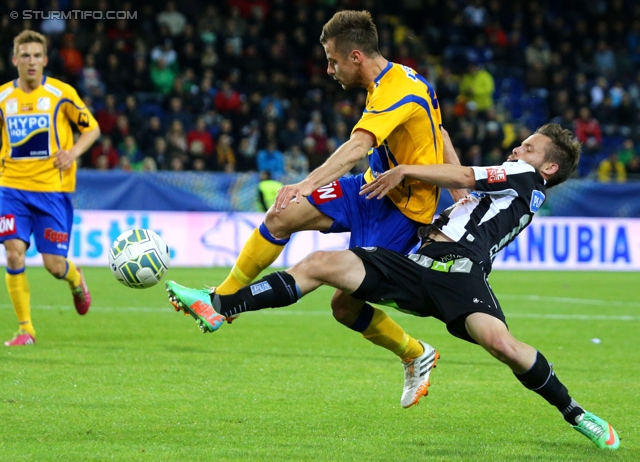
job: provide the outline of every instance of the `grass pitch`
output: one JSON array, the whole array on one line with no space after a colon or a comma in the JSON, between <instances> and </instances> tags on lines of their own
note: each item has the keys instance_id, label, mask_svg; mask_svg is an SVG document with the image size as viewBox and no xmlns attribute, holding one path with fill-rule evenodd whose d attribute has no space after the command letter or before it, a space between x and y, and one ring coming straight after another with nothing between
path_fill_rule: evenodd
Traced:
<instances>
[{"instance_id":1,"label":"grass pitch","mask_svg":"<svg viewBox=\"0 0 640 462\"><path fill-rule=\"evenodd\" d=\"M128 289L116 282L107 268L84 268L94 301L90 312L82 318L74 312L67 288L40 268L28 268L35 325L39 335L36 346L0 349L0 460L69 461L215 461L388 461L551 461L640 460L639 426L640 392L640 281L638 273L496 272L490 278L515 337L540 349L555 366L555 371L577 401L615 426L621 438L621 448L615 453L602 452L564 422L557 410L519 384L509 371L480 348L451 337L441 323L388 311L410 334L434 345L443 356L434 372L429 396L410 409L401 409L402 367L394 356L333 321L328 307L332 289L322 288L291 307L245 314L235 323L213 334L202 335L192 319L172 311L161 285L147 290ZM167 277L187 285L216 284L227 274L223 269L171 269ZM3 340L10 338L17 325L5 288L0 288L0 334Z\"/></svg>"}]
</instances>

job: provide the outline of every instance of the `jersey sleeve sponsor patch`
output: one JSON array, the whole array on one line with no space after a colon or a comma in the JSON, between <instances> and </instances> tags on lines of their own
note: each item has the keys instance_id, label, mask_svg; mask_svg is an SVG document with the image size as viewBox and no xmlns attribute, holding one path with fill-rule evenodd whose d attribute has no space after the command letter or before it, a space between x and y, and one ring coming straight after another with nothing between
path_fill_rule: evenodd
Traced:
<instances>
[{"instance_id":1,"label":"jersey sleeve sponsor patch","mask_svg":"<svg viewBox=\"0 0 640 462\"><path fill-rule=\"evenodd\" d=\"M312 197L317 205L322 204L330 201L336 199L341 198L343 194L339 181L335 181L331 183L318 189L312 193Z\"/></svg>"},{"instance_id":2,"label":"jersey sleeve sponsor patch","mask_svg":"<svg viewBox=\"0 0 640 462\"><path fill-rule=\"evenodd\" d=\"M487 169L487 179L490 184L502 182L507 182L507 173L505 167L492 167Z\"/></svg>"},{"instance_id":3,"label":"jersey sleeve sponsor patch","mask_svg":"<svg viewBox=\"0 0 640 462\"><path fill-rule=\"evenodd\" d=\"M538 190L534 190L532 193L530 204L530 210L532 213L536 213L540 208L544 202L546 197L545 194Z\"/></svg>"}]
</instances>

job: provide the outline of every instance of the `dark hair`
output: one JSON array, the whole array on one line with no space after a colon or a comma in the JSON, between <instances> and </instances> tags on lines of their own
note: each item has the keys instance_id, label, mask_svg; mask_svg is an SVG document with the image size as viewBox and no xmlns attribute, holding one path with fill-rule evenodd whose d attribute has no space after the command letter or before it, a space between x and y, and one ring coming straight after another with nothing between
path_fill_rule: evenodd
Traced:
<instances>
[{"instance_id":1,"label":"dark hair","mask_svg":"<svg viewBox=\"0 0 640 462\"><path fill-rule=\"evenodd\" d=\"M320 38L320 43L324 45L331 39L335 39L334 43L337 51L344 56L348 55L353 49L357 49L367 56L379 55L377 28L369 11L344 10L337 13L324 25Z\"/></svg>"},{"instance_id":2,"label":"dark hair","mask_svg":"<svg viewBox=\"0 0 640 462\"><path fill-rule=\"evenodd\" d=\"M545 155L545 161L550 161L558 164L558 171L547 180L546 188L550 188L563 182L571 176L575 170L579 161L581 150L581 143L575 139L573 133L567 129L563 129L559 124L546 124L536 130L536 132L550 138L551 142L547 144Z\"/></svg>"}]
</instances>

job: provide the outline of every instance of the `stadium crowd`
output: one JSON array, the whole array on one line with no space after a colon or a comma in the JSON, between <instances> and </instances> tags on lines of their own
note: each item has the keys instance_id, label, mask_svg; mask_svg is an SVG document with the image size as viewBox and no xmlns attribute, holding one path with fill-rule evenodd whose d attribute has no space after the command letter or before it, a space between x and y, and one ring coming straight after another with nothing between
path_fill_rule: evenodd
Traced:
<instances>
[{"instance_id":1,"label":"stadium crowd","mask_svg":"<svg viewBox=\"0 0 640 462\"><path fill-rule=\"evenodd\" d=\"M344 91L326 75L326 59L318 38L322 26L338 8L370 9L377 24L382 55L417 70L436 87L445 127L449 130L464 166L502 163L510 151L539 126L550 120L574 131L585 148L578 175L593 175L604 181L625 181L640 172L640 3L629 0L500 1L496 0L221 0L212 4L203 0L154 2L106 0L6 0L0 7L1 79L6 82L17 76L11 62L12 38L27 27L44 33L49 40L47 74L75 85L99 122L103 136L82 159L82 168L135 170L270 171L275 179L288 174L305 174L321 164L349 136L365 105L364 90ZM77 11L118 12L119 19L97 20L80 16ZM66 11L66 17L51 12Z\"/></svg>"}]
</instances>

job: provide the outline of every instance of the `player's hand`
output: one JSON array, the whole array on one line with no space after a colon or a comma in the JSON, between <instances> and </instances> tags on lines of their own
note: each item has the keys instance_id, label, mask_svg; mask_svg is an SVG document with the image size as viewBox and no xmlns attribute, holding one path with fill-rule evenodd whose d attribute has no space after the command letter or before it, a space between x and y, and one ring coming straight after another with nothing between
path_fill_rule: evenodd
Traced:
<instances>
[{"instance_id":1,"label":"player's hand","mask_svg":"<svg viewBox=\"0 0 640 462\"><path fill-rule=\"evenodd\" d=\"M382 199L387 193L401 182L404 178L404 174L401 167L396 167L379 175L371 182L366 184L361 187L360 195L367 195L365 199L374 199L372 198Z\"/></svg>"},{"instance_id":2,"label":"player's hand","mask_svg":"<svg viewBox=\"0 0 640 462\"><path fill-rule=\"evenodd\" d=\"M458 202L460 200L465 198L469 193L466 189L449 189L449 193L450 193L454 201L454 202Z\"/></svg>"},{"instance_id":3,"label":"player's hand","mask_svg":"<svg viewBox=\"0 0 640 462\"><path fill-rule=\"evenodd\" d=\"M69 169L73 164L75 160L75 156L71 152L67 150L59 150L54 155L54 167L64 171Z\"/></svg>"},{"instance_id":4,"label":"player's hand","mask_svg":"<svg viewBox=\"0 0 640 462\"><path fill-rule=\"evenodd\" d=\"M312 194L313 190L306 179L298 183L291 185L284 185L278 192L275 201L275 209L278 214L280 210L285 209L290 202L294 200L298 204L302 197L306 197Z\"/></svg>"}]
</instances>

